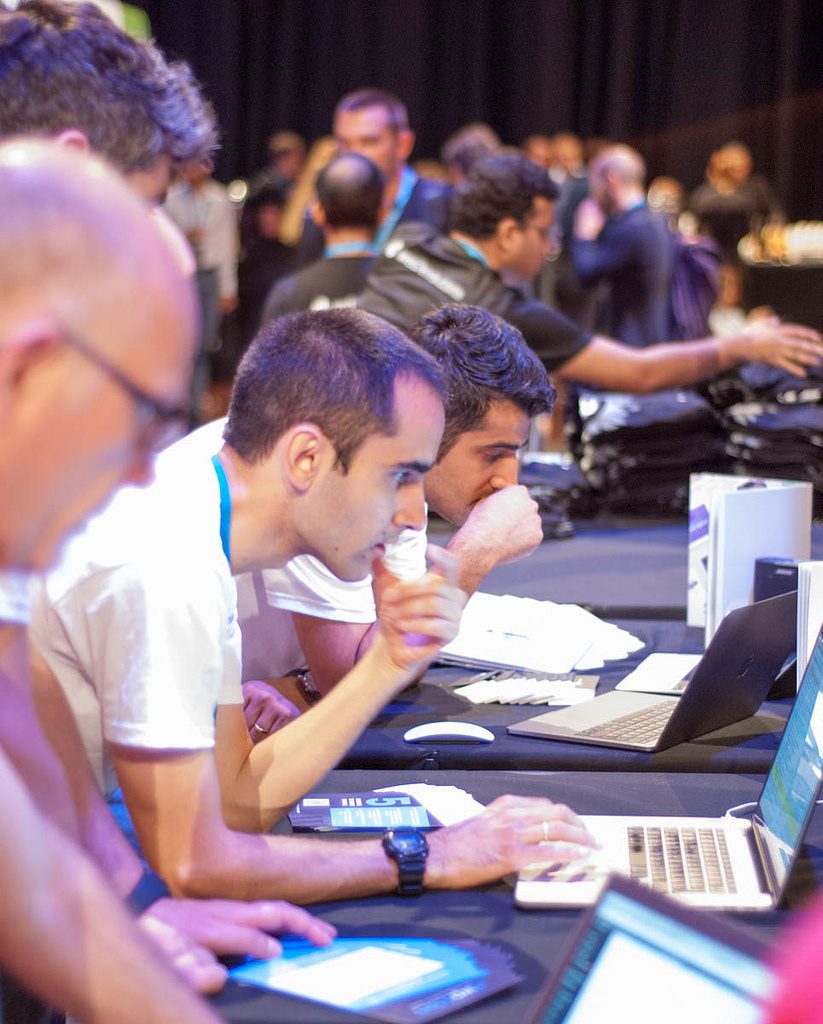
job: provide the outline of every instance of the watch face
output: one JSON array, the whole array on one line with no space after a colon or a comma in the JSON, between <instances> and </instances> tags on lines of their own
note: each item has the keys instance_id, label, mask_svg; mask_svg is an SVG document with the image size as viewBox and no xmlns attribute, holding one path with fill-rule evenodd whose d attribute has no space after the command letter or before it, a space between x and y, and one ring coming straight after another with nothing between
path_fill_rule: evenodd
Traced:
<instances>
[{"instance_id":1,"label":"watch face","mask_svg":"<svg viewBox=\"0 0 823 1024\"><path fill-rule=\"evenodd\" d=\"M428 844L423 834L415 830L403 830L397 829L390 832L387 836L394 850L404 857L422 854L428 851Z\"/></svg>"}]
</instances>

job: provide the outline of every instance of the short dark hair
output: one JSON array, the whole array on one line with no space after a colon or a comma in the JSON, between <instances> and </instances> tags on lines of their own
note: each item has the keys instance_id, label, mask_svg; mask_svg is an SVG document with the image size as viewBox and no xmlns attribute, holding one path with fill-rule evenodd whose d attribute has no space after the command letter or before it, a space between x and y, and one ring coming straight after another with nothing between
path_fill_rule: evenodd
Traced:
<instances>
[{"instance_id":1,"label":"short dark hair","mask_svg":"<svg viewBox=\"0 0 823 1024\"><path fill-rule=\"evenodd\" d=\"M541 361L528 346L517 328L485 309L466 305L448 305L424 316L412 330L411 337L434 358L440 369L446 391L445 427L438 458L442 458L462 434L478 427L495 401L509 401L521 408L529 417L552 410L555 390Z\"/></svg>"},{"instance_id":2,"label":"short dark hair","mask_svg":"<svg viewBox=\"0 0 823 1024\"><path fill-rule=\"evenodd\" d=\"M551 201L557 198L558 188L543 168L520 154L506 153L487 157L475 165L466 181L458 187L452 199L450 225L452 230L460 231L474 238L483 239L491 237L503 219L512 217L521 227L532 210L534 198L541 197Z\"/></svg>"},{"instance_id":3,"label":"short dark hair","mask_svg":"<svg viewBox=\"0 0 823 1024\"><path fill-rule=\"evenodd\" d=\"M218 143L213 111L202 95L189 66L182 62L169 63L155 46L131 38L91 3L77 4L43 0L25 0L15 11L0 12L0 136L21 134L52 135L73 127L84 132L93 148L125 172L149 169L164 155L176 164L208 159Z\"/></svg>"},{"instance_id":4,"label":"short dark hair","mask_svg":"<svg viewBox=\"0 0 823 1024\"><path fill-rule=\"evenodd\" d=\"M495 153L500 149L501 141L496 132L485 122L474 122L461 127L448 138L441 148L441 159L448 166L455 166L467 176L479 161Z\"/></svg>"},{"instance_id":5,"label":"short dark hair","mask_svg":"<svg viewBox=\"0 0 823 1024\"><path fill-rule=\"evenodd\" d=\"M399 376L416 376L442 399L444 388L435 361L397 329L380 318L361 310L343 308L292 313L271 321L261 329L241 361L234 384L224 438L249 463L266 458L287 428L304 420L318 425L334 446L339 464L347 471L354 453L370 434L391 435L396 428L394 420L394 382Z\"/></svg>"},{"instance_id":6,"label":"short dark hair","mask_svg":"<svg viewBox=\"0 0 823 1024\"><path fill-rule=\"evenodd\" d=\"M252 188L244 204L244 210L255 211L264 206L285 207L288 200L288 190L286 184L276 177L265 177Z\"/></svg>"},{"instance_id":7,"label":"short dark hair","mask_svg":"<svg viewBox=\"0 0 823 1024\"><path fill-rule=\"evenodd\" d=\"M409 129L408 111L404 103L396 96L389 92L378 88L368 87L348 93L339 101L335 109L334 117L343 112L354 112L376 106L382 107L386 111L390 128L396 131Z\"/></svg>"},{"instance_id":8,"label":"short dark hair","mask_svg":"<svg viewBox=\"0 0 823 1024\"><path fill-rule=\"evenodd\" d=\"M384 182L383 176L374 163L362 155L353 152L341 154L333 159L319 172L316 182L316 190L318 201L323 210L328 226L338 228L365 228L375 231L378 223L383 194Z\"/></svg>"}]
</instances>

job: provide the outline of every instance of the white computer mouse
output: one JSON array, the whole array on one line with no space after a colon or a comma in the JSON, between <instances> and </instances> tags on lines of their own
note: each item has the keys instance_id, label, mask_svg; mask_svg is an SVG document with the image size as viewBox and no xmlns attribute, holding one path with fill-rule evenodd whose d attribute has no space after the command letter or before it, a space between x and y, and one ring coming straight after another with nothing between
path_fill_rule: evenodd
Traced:
<instances>
[{"instance_id":1,"label":"white computer mouse","mask_svg":"<svg viewBox=\"0 0 823 1024\"><path fill-rule=\"evenodd\" d=\"M444 742L448 743L473 742L486 743L494 740L494 734L488 729L476 724L457 721L438 721L422 724L408 729L404 734L404 740L411 743L422 742Z\"/></svg>"}]
</instances>

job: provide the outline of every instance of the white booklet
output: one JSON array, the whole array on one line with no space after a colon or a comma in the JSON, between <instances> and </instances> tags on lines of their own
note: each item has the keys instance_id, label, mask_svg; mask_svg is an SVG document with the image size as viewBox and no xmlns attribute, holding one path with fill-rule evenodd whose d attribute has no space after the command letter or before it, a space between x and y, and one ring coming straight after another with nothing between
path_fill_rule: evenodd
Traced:
<instances>
[{"instance_id":1,"label":"white booklet","mask_svg":"<svg viewBox=\"0 0 823 1024\"><path fill-rule=\"evenodd\" d=\"M760 557L777 557L801 560L809 558L811 546L812 484L805 482L693 473L690 480L688 571L688 625L705 625L705 646L728 611L753 602L754 561Z\"/></svg>"},{"instance_id":2,"label":"white booklet","mask_svg":"<svg viewBox=\"0 0 823 1024\"><path fill-rule=\"evenodd\" d=\"M469 600L463 613L458 636L442 649L438 659L446 662L483 668L498 667L537 673L562 674L602 667L605 660L625 657L643 646L642 642L628 632L602 620L579 606L512 596L500 596L477 592Z\"/></svg>"},{"instance_id":3,"label":"white booklet","mask_svg":"<svg viewBox=\"0 0 823 1024\"><path fill-rule=\"evenodd\" d=\"M696 654L670 653L658 652L649 655L630 673L616 685L616 689L634 692L679 696L685 688L690 675L700 661L702 655Z\"/></svg>"}]
</instances>

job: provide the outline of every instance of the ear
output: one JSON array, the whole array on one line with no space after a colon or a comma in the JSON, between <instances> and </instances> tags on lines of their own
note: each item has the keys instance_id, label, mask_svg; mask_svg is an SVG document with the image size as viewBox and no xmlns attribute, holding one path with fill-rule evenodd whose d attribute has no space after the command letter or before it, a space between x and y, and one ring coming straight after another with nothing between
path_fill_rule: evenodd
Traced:
<instances>
[{"instance_id":1,"label":"ear","mask_svg":"<svg viewBox=\"0 0 823 1024\"><path fill-rule=\"evenodd\" d=\"M90 152L91 148L88 138L84 132L77 128L71 128L61 131L53 140L59 145L79 150L85 153Z\"/></svg>"},{"instance_id":2,"label":"ear","mask_svg":"<svg viewBox=\"0 0 823 1024\"><path fill-rule=\"evenodd\" d=\"M307 493L327 467L333 465L335 458L333 447L323 432L316 424L305 422L291 427L281 439L279 446L281 450L283 466L286 477L292 488L299 494Z\"/></svg>"},{"instance_id":3,"label":"ear","mask_svg":"<svg viewBox=\"0 0 823 1024\"><path fill-rule=\"evenodd\" d=\"M511 217L504 217L497 225L493 238L502 255L507 255L519 239L522 233L522 229L515 218Z\"/></svg>"},{"instance_id":4,"label":"ear","mask_svg":"<svg viewBox=\"0 0 823 1024\"><path fill-rule=\"evenodd\" d=\"M48 319L42 318L19 324L0 344L0 415L3 419L7 418L16 399L21 395L24 384L32 370L61 343L60 332L56 324Z\"/></svg>"},{"instance_id":5,"label":"ear","mask_svg":"<svg viewBox=\"0 0 823 1024\"><path fill-rule=\"evenodd\" d=\"M321 205L317 199L313 199L309 205L309 213L316 226L322 230L326 224L326 217Z\"/></svg>"},{"instance_id":6,"label":"ear","mask_svg":"<svg viewBox=\"0 0 823 1024\"><path fill-rule=\"evenodd\" d=\"M415 133L410 129L398 129L398 155L403 162L407 161L413 150L415 142Z\"/></svg>"}]
</instances>

